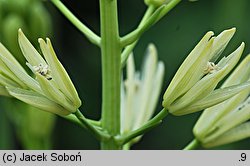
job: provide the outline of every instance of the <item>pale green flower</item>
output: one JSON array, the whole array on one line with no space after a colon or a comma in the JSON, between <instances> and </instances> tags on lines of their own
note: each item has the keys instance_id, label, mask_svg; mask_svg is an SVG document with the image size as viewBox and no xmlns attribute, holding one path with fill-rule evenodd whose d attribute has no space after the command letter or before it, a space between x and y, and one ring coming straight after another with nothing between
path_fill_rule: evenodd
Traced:
<instances>
[{"instance_id":1,"label":"pale green flower","mask_svg":"<svg viewBox=\"0 0 250 166\"><path fill-rule=\"evenodd\" d=\"M231 98L219 104L209 108L205 110L197 122L193 130L194 134L199 141L206 147L212 147L233 142L239 140L250 137L250 122L246 122L250 119L250 88L248 87L243 91ZM224 83L221 88L223 88L240 84L250 80L250 55L248 55L230 76Z\"/></svg>"},{"instance_id":2,"label":"pale green flower","mask_svg":"<svg viewBox=\"0 0 250 166\"><path fill-rule=\"evenodd\" d=\"M28 67L32 70L35 75L35 78L33 78L27 74L27 73L22 67L2 44L0 44L0 85L6 89L10 95L26 103L39 108L43 110L61 115L67 115L76 111L80 107L81 103L76 90L66 71L62 65L57 58L51 43L49 39L46 39L46 43L43 39L38 39L40 46L41 50L45 59L42 57L25 36L21 30L19 30L18 41L23 54L28 62L27 63Z\"/></svg>"},{"instance_id":3,"label":"pale green flower","mask_svg":"<svg viewBox=\"0 0 250 166\"><path fill-rule=\"evenodd\" d=\"M154 45L150 44L147 51L142 70L141 72L136 72L135 67L133 55L130 55L127 64L127 76L126 80L122 82L121 111L121 133L123 134L137 129L147 122L152 116L155 110L160 93L162 85L164 74L164 65L162 61L158 62L157 55L157 51Z\"/></svg>"},{"instance_id":4,"label":"pale green flower","mask_svg":"<svg viewBox=\"0 0 250 166\"><path fill-rule=\"evenodd\" d=\"M235 32L235 28L224 31L216 37L213 37L214 33L209 31L201 40L191 52L179 68L166 91L164 95L163 106L169 110L169 112L175 115L181 115L188 114L194 112L199 111L219 103L233 96L246 88L250 84L218 89L214 90L219 82L232 70L239 60L244 49L245 44L243 43L232 53L226 57L224 57L215 65L216 61L219 57L232 37Z\"/></svg>"}]
</instances>

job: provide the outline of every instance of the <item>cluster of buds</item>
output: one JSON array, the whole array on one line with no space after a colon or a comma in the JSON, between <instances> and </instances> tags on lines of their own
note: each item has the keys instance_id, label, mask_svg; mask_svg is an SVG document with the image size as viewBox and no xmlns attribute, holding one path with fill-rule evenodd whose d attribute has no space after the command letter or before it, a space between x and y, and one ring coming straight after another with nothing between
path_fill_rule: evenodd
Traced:
<instances>
[{"instance_id":1,"label":"cluster of buds","mask_svg":"<svg viewBox=\"0 0 250 166\"><path fill-rule=\"evenodd\" d=\"M250 122L247 121L250 119L250 98L249 96L250 92L250 88L246 88L246 89L233 97L219 104L209 108L204 111L199 119L196 124L193 130L196 139L200 141L204 147L213 147L229 143L240 140L245 138L250 137ZM230 86L234 86L245 82L250 80L250 55L248 55L222 85L221 88L225 88Z\"/></svg>"},{"instance_id":2,"label":"cluster of buds","mask_svg":"<svg viewBox=\"0 0 250 166\"><path fill-rule=\"evenodd\" d=\"M163 81L164 73L164 65L162 61L158 62L157 51L154 45L150 44L148 47L144 62L143 67L141 72L136 72L135 67L133 55L130 55L127 64L127 79L122 82L121 89L121 133L124 134L128 133L137 129L143 125L151 118L154 113L155 108L160 94ZM139 140L140 137L133 140L133 143Z\"/></svg>"},{"instance_id":3,"label":"cluster of buds","mask_svg":"<svg viewBox=\"0 0 250 166\"><path fill-rule=\"evenodd\" d=\"M224 79L227 74L233 69L238 62L244 49L244 43L241 44L236 50L226 57L224 57L217 62L217 58L218 59L232 37L235 32L235 28L224 31L216 37L215 37L213 32L207 32L205 35L187 57L178 70L175 75L166 91L164 95L163 105L167 110L174 115L182 115L191 113L199 111L217 104L226 100L234 96L245 89L250 87L250 82L245 83L218 89L215 89L219 82Z\"/></svg>"},{"instance_id":4,"label":"cluster of buds","mask_svg":"<svg viewBox=\"0 0 250 166\"><path fill-rule=\"evenodd\" d=\"M76 112L81 105L81 101L78 96L77 92L73 84L66 71L62 65L59 61L54 51L51 42L47 37L46 42L42 39L38 39L43 56L35 49L20 29L18 35L18 39L20 47L24 56L27 61L28 66L34 74L35 78L29 75L7 49L0 43L0 91L1 95L9 96L14 97L28 104L43 110L57 114L63 116Z\"/></svg>"}]
</instances>

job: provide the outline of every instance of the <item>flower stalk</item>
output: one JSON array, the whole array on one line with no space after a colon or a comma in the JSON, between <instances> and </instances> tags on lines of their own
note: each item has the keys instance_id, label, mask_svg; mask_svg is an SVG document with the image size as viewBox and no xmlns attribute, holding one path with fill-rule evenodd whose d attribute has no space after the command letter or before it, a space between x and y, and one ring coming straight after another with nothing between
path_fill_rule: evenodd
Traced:
<instances>
[{"instance_id":1,"label":"flower stalk","mask_svg":"<svg viewBox=\"0 0 250 166\"><path fill-rule=\"evenodd\" d=\"M101 38L97 35L85 25L75 16L73 14L60 0L51 0L51 1L64 15L70 22L86 36L89 40L89 41L98 46L100 46Z\"/></svg>"},{"instance_id":2,"label":"flower stalk","mask_svg":"<svg viewBox=\"0 0 250 166\"><path fill-rule=\"evenodd\" d=\"M122 50L120 42L118 23L117 6L117 0L100 0L101 26L101 43L102 65L102 120L102 128L108 132L111 136L110 140L101 142L101 149L120 149L123 148L119 145L117 145L113 137L120 134L120 93L121 65L121 52Z\"/></svg>"}]
</instances>

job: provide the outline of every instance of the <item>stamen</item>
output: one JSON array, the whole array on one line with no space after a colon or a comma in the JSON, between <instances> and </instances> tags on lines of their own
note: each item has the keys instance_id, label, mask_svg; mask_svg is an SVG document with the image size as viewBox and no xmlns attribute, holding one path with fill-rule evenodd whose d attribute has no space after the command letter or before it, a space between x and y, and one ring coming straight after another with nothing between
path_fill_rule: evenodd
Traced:
<instances>
[{"instance_id":1,"label":"stamen","mask_svg":"<svg viewBox=\"0 0 250 166\"><path fill-rule=\"evenodd\" d=\"M204 74L209 74L207 73L211 74L215 72L216 70L217 72L219 68L215 63L211 62L207 62L207 64L205 68L204 69Z\"/></svg>"},{"instance_id":2,"label":"stamen","mask_svg":"<svg viewBox=\"0 0 250 166\"><path fill-rule=\"evenodd\" d=\"M50 70L48 66L49 65L44 65L40 63L38 66L33 66L34 71L40 74L46 78L47 80L51 80L52 78L50 74L51 71Z\"/></svg>"}]
</instances>

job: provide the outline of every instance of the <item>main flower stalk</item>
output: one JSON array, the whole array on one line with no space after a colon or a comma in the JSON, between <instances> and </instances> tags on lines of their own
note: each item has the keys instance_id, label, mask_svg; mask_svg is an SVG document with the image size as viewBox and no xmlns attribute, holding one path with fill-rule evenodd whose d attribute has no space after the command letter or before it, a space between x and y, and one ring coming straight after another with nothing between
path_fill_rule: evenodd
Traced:
<instances>
[{"instance_id":1,"label":"main flower stalk","mask_svg":"<svg viewBox=\"0 0 250 166\"><path fill-rule=\"evenodd\" d=\"M120 42L119 32L118 25L117 4L117 0L100 0L101 34L101 43L102 65L102 125L103 129L107 131L111 135L111 139L101 142L101 149L121 149L121 146L116 144L115 140L113 139L115 136L120 134L120 96L121 62L121 50L122 50Z\"/></svg>"}]
</instances>

